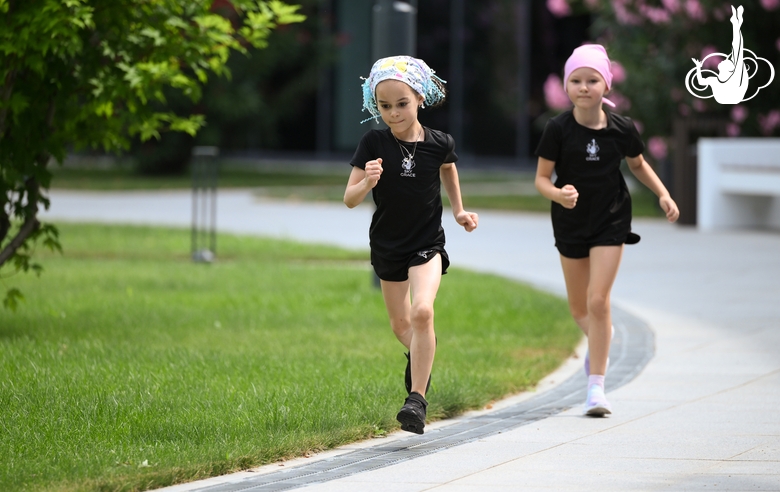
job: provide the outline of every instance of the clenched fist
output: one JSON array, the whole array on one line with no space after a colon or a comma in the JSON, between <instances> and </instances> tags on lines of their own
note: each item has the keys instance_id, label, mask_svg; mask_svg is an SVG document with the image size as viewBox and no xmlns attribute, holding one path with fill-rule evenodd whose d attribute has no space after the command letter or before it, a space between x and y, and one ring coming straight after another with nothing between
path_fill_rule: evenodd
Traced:
<instances>
[{"instance_id":1,"label":"clenched fist","mask_svg":"<svg viewBox=\"0 0 780 492\"><path fill-rule=\"evenodd\" d=\"M575 187L568 184L563 186L560 190L560 196L559 203L565 208L569 209L573 209L576 205L579 194Z\"/></svg>"},{"instance_id":2,"label":"clenched fist","mask_svg":"<svg viewBox=\"0 0 780 492\"><path fill-rule=\"evenodd\" d=\"M382 164L382 159L378 157L378 159L367 162L365 168L366 177L366 181L370 188L374 188L380 178L383 171Z\"/></svg>"}]
</instances>

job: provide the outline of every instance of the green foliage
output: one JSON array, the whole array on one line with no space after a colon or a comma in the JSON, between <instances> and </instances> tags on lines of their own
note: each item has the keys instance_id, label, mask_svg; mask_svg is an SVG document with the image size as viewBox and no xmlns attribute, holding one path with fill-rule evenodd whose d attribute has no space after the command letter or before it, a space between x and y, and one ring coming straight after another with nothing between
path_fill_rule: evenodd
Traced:
<instances>
[{"instance_id":1,"label":"green foliage","mask_svg":"<svg viewBox=\"0 0 780 492\"><path fill-rule=\"evenodd\" d=\"M316 145L315 114L317 90L321 83L323 70L334 61L337 52L335 35L325 35L328 18L320 13L322 6L320 0L299 0L301 11L307 14L306 21L274 30L271 46L261 48L248 47L246 56L232 57L228 62L230 77L211 78L204 86L202 99L197 102L173 93L167 98L168 106L180 115L203 114L208 122L195 139L165 133L161 139L134 143L131 153L138 173L146 175L182 175L187 172L193 145L209 145L228 150L265 149L293 149L312 148Z\"/></svg>"},{"instance_id":2,"label":"green foliage","mask_svg":"<svg viewBox=\"0 0 780 492\"><path fill-rule=\"evenodd\" d=\"M108 152L127 148L133 136L145 140L159 138L166 130L194 135L205 123L202 114L179 115L165 107L169 93L197 101L202 95L202 87L212 75L229 76L228 59L232 52L247 53L248 49L265 46L269 33L280 25L303 20L295 8L280 1L240 0L224 1L198 0L45 0L37 1L1 0L0 11L0 266L7 264L27 242L41 237L50 244L57 240L52 228L41 228L36 216L40 206L50 205L41 191L48 188L51 176L47 167L51 159L62 162L68 149L98 148ZM12 221L22 223L14 236L9 235ZM231 11L230 19L219 13L223 10Z\"/></svg>"},{"instance_id":3,"label":"green foliage","mask_svg":"<svg viewBox=\"0 0 780 492\"><path fill-rule=\"evenodd\" d=\"M315 99L324 68L334 61L337 52L335 38L322 35L327 18L316 13L321 7L319 0L300 0L303 11L309 14L305 22L279 29L274 33L273 45L264 50L250 49L247 57L235 57L228 64L232 74L230 81L223 78L211 80L204 90L205 97L198 109L208 116L209 124L197 138L199 144L238 149L254 148L271 149L289 148L293 144L299 149L305 129L289 126L300 119L299 115L308 111L312 116L304 119L313 126Z\"/></svg>"},{"instance_id":4,"label":"green foliage","mask_svg":"<svg viewBox=\"0 0 780 492\"><path fill-rule=\"evenodd\" d=\"M7 289L6 295L3 300L3 304L5 308L15 311L18 307L20 301L24 299L24 297L19 289L15 288Z\"/></svg>"}]
</instances>

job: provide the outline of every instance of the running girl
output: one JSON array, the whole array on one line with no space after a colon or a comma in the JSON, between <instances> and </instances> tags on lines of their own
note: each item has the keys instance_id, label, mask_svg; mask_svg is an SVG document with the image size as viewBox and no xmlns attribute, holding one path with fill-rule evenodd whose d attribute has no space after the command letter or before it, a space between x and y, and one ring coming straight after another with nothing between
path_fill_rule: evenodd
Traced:
<instances>
[{"instance_id":1,"label":"running girl","mask_svg":"<svg viewBox=\"0 0 780 492\"><path fill-rule=\"evenodd\" d=\"M547 124L537 149L538 165L535 183L539 192L552 201L551 212L555 243L560 255L571 315L588 338L589 351L585 363L585 371L588 376L588 391L584 411L585 415L600 416L611 413L611 407L605 396L604 382L612 333L610 294L623 253L623 245L639 242L639 236L631 232L631 199L619 167L623 157L635 176L659 197L659 203L671 223L680 217L677 206L656 174L642 156L644 145L631 119L603 110L602 102L614 107L614 103L603 97L610 91L612 79L611 65L605 49L600 45L585 45L575 49L565 65L564 88L575 107L551 119ZM552 182L553 170L558 177Z\"/></svg>"},{"instance_id":2,"label":"running girl","mask_svg":"<svg viewBox=\"0 0 780 492\"><path fill-rule=\"evenodd\" d=\"M376 206L369 232L372 265L379 279L392 330L399 341L408 349L407 388L409 395L397 416L403 430L423 434L428 401L424 398L429 385L436 344L433 304L443 275L449 265L441 219L443 210L440 191L443 182L456 221L470 233L478 226L478 215L463 209L456 165L455 142L450 135L421 125L417 118L419 109L440 104L445 98L443 83L423 61L409 56L396 56L377 60L363 86L363 108L373 116L366 121L381 118L389 128L381 130L369 130L362 138L350 163L352 168L343 200L349 208L357 207L371 191Z\"/></svg>"}]
</instances>

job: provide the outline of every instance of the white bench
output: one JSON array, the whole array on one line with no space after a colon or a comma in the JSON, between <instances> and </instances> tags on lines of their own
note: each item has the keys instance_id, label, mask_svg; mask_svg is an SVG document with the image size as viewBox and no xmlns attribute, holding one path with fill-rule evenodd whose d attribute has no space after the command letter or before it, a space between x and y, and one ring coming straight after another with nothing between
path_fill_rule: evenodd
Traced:
<instances>
[{"instance_id":1,"label":"white bench","mask_svg":"<svg viewBox=\"0 0 780 492\"><path fill-rule=\"evenodd\" d=\"M729 228L755 228L780 230L780 138L702 138L698 140L697 199L698 229L711 230Z\"/></svg>"}]
</instances>

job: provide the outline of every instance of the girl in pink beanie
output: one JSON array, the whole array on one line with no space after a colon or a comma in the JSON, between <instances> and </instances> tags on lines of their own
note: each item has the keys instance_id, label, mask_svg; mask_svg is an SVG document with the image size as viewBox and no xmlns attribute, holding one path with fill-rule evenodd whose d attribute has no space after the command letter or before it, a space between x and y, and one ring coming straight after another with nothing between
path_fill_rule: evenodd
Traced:
<instances>
[{"instance_id":1,"label":"girl in pink beanie","mask_svg":"<svg viewBox=\"0 0 780 492\"><path fill-rule=\"evenodd\" d=\"M604 381L613 329L610 310L610 294L622 257L624 244L633 244L639 241L639 236L631 232L631 198L619 167L624 158L635 177L656 194L668 220L673 223L679 216L678 208L665 187L642 155L644 145L631 119L603 110L602 103L615 107L614 103L605 98L612 86L611 63L603 46L592 44L576 48L565 64L564 87L574 107L549 120L537 149L538 165L535 182L538 191L552 202L551 213L556 247L559 251L571 315L588 338L588 355L585 361L585 371L588 376L588 390L584 411L585 415L602 416L611 413L611 407L605 396ZM554 184L551 178L554 170L557 178Z\"/></svg>"}]
</instances>

